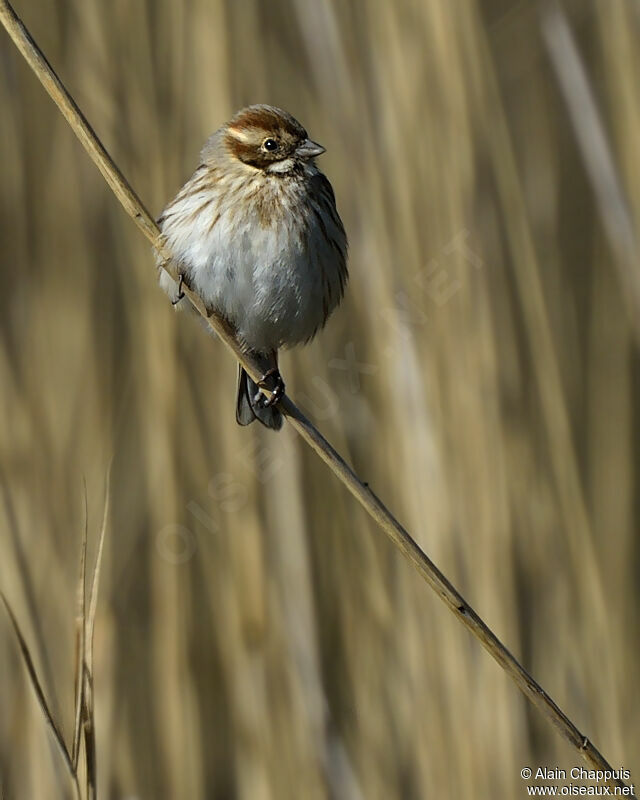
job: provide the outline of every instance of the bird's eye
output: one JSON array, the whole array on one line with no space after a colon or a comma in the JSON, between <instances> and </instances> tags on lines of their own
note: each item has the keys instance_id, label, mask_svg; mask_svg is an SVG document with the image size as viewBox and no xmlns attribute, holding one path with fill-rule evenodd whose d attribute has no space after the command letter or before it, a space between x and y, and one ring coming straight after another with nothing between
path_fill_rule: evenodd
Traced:
<instances>
[{"instance_id":1,"label":"bird's eye","mask_svg":"<svg viewBox=\"0 0 640 800\"><path fill-rule=\"evenodd\" d=\"M269 138L264 141L263 145L265 149L270 152L273 152L277 150L279 146L278 142L274 138Z\"/></svg>"}]
</instances>

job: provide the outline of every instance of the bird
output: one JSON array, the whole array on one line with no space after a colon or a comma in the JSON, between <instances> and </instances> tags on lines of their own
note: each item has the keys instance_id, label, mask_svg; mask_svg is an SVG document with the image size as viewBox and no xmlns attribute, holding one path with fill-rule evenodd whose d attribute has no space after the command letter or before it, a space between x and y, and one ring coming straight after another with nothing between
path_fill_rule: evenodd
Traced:
<instances>
[{"instance_id":1,"label":"bird","mask_svg":"<svg viewBox=\"0 0 640 800\"><path fill-rule=\"evenodd\" d=\"M208 310L225 319L240 345L259 365L263 376L255 382L239 364L235 420L242 426L257 420L269 429L280 430L284 419L277 405L286 391L278 366L278 350L309 342L324 325L343 298L348 279L348 241L330 182L314 162L326 149L310 139L304 127L289 113L272 105L258 104L241 109L205 141L197 169L157 218L161 233L177 267L177 282L166 270L160 269L160 284L177 308L185 305L183 284L199 295ZM167 262L157 255L158 268ZM260 389L270 391L269 398Z\"/></svg>"}]
</instances>

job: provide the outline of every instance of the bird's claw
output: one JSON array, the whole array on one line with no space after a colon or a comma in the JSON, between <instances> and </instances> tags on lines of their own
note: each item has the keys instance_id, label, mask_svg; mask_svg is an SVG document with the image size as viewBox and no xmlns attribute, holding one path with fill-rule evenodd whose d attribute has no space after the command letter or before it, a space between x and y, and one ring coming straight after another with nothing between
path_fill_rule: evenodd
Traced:
<instances>
[{"instance_id":1,"label":"bird's claw","mask_svg":"<svg viewBox=\"0 0 640 800\"><path fill-rule=\"evenodd\" d=\"M285 385L283 380L277 367L267 370L257 382L258 389L266 389L271 392L270 397L266 397L263 393L259 391L254 398L255 402L261 403L263 407L269 407L277 405L283 397L285 393ZM272 385L267 384L269 379L274 379L268 383Z\"/></svg>"},{"instance_id":2,"label":"bird's claw","mask_svg":"<svg viewBox=\"0 0 640 800\"><path fill-rule=\"evenodd\" d=\"M179 279L177 291L178 292L176 298L172 301L172 305L176 305L186 296L182 289L184 281L184 276L181 272L179 275Z\"/></svg>"}]
</instances>

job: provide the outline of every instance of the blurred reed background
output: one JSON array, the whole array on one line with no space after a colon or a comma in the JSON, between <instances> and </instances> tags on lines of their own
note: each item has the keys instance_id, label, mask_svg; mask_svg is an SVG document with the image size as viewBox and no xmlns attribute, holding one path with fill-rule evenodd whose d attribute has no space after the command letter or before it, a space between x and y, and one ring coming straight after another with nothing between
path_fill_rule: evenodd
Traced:
<instances>
[{"instance_id":1,"label":"blurred reed background","mask_svg":"<svg viewBox=\"0 0 640 800\"><path fill-rule=\"evenodd\" d=\"M639 359L617 264L542 34L540 2L413 0L276 0L137 0L15 0L17 10L143 201L156 214L194 169L204 139L243 104L266 101L289 109L328 150L320 164L332 181L351 242L351 283L345 303L318 341L282 362L289 392L404 523L450 579L608 759L640 779L638 482ZM0 586L14 606L55 713L68 738L73 728L74 614L86 478L91 542L97 537L111 459L112 506L96 627L95 684L100 794L110 798L484 798L525 796L522 766L577 766L579 758L528 706L497 666L457 623L331 475L286 426L281 435L234 424L235 363L198 324L174 314L155 282L152 254L4 32L0 38L0 307ZM640 14L635 0L578 0L564 4L636 224L640 218ZM9 621L0 618L0 797L67 798L71 790L28 683Z\"/></svg>"}]
</instances>

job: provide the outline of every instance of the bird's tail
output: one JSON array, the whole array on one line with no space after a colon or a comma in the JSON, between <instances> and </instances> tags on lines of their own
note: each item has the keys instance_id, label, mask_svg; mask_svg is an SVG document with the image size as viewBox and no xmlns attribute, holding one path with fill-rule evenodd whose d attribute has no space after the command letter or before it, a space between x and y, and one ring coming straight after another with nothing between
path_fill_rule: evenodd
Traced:
<instances>
[{"instance_id":1,"label":"bird's tail","mask_svg":"<svg viewBox=\"0 0 640 800\"><path fill-rule=\"evenodd\" d=\"M283 417L280 411L274 406L265 406L261 399L263 395L256 384L240 365L239 370L236 412L236 419L239 425L244 426L250 424L256 419L266 427L277 431L282 427Z\"/></svg>"}]
</instances>

